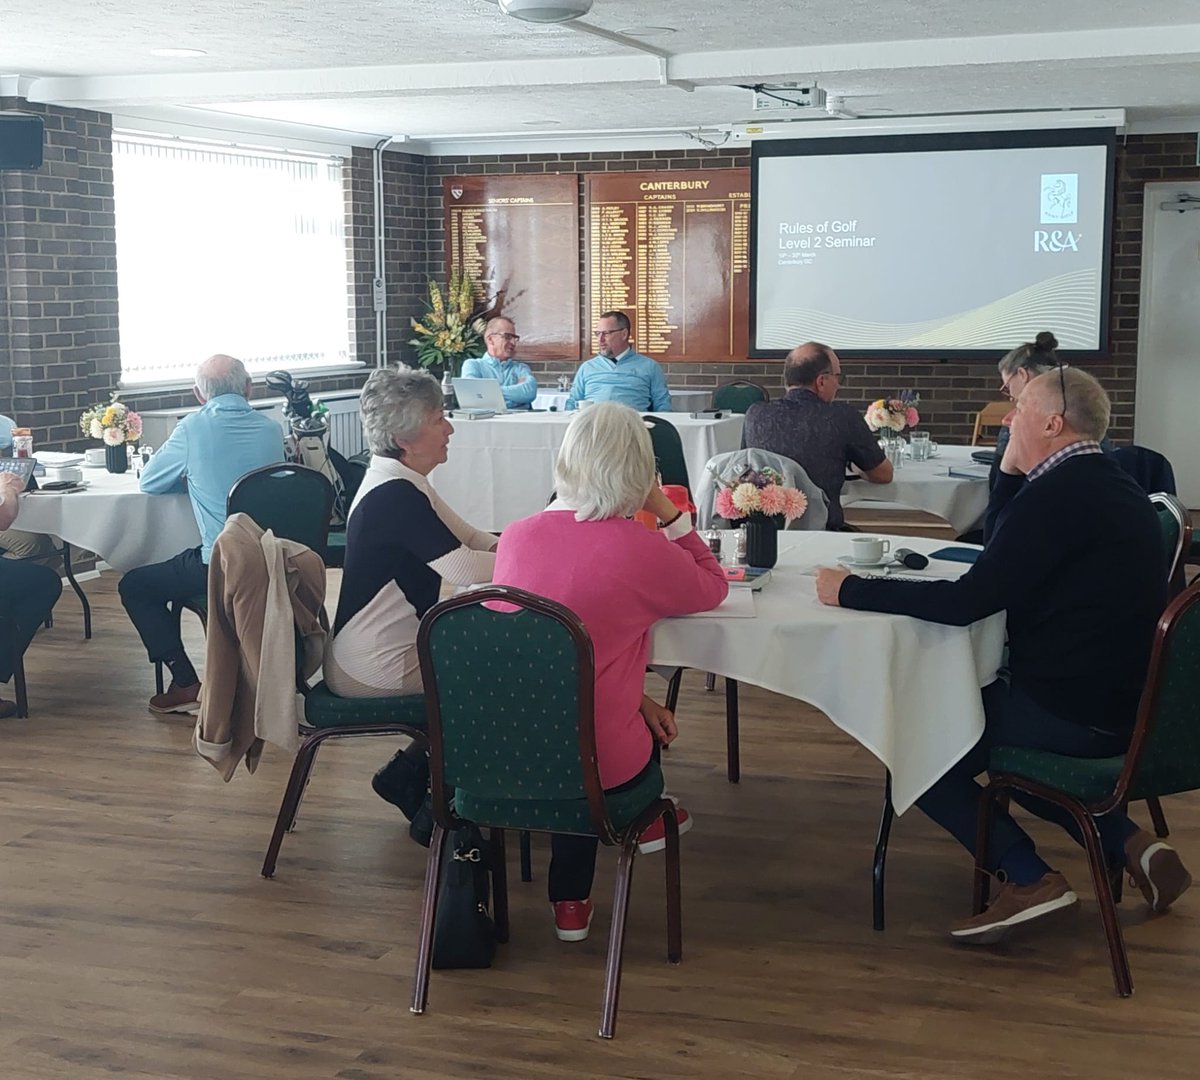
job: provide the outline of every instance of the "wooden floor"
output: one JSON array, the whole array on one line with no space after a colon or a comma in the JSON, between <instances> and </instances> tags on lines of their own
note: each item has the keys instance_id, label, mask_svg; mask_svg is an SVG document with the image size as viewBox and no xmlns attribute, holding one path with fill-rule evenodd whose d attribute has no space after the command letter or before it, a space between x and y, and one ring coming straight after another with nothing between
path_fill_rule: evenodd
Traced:
<instances>
[{"instance_id":1,"label":"wooden floor","mask_svg":"<svg viewBox=\"0 0 1200 1080\"><path fill-rule=\"evenodd\" d=\"M592 939L580 945L556 941L545 898L545 849L538 846L535 883L512 882L513 934L490 971L434 973L428 1014L408 1013L424 852L409 840L399 814L372 794L367 780L388 751L380 742L324 749L294 834L286 840L275 880L257 873L290 761L270 747L258 772L226 783L190 749L188 720L156 718L143 707L153 678L117 600L115 573L88 583L98 636L84 643L78 605L68 594L27 658L33 717L0 725L0 1079L134 1077L191 1080L593 1077L944 1078L990 1077L1193 1078L1200 1058L1200 888L1167 917L1151 917L1134 892L1122 910L1137 992L1128 1002L1116 998L1083 860L1065 840L1041 827L1045 852L1081 890L1081 905L1001 949L975 950L950 944L944 929L968 909L970 878L968 857L914 812L899 820L893 835L887 932L871 931L869 868L881 788L880 765L812 708L747 687L743 694L743 779L734 787L724 777L723 694L704 694L701 674L686 678L680 709L681 737L666 762L669 784L694 812L697 826L684 840L684 964L667 967L660 857L644 857L637 866L617 1039L596 1039L614 858L602 849ZM1200 804L1192 797L1169 799L1166 809L1183 856L1200 864Z\"/></svg>"}]
</instances>

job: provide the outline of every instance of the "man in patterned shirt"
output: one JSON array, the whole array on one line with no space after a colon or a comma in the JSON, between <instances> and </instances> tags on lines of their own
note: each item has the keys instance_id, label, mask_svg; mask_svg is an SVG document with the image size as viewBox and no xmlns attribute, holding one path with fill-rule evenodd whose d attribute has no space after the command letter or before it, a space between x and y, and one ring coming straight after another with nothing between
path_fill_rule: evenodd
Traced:
<instances>
[{"instance_id":1,"label":"man in patterned shirt","mask_svg":"<svg viewBox=\"0 0 1200 1080\"><path fill-rule=\"evenodd\" d=\"M781 400L754 403L746 413L741 447L761 449L787 457L799 463L813 482L825 492L829 505L827 529L837 531L845 525L840 498L847 468L853 464L868 482L884 484L893 480L893 468L859 411L850 405L834 402L841 384L841 365L837 354L827 345L809 341L793 350L785 360L784 381L789 390Z\"/></svg>"}]
</instances>

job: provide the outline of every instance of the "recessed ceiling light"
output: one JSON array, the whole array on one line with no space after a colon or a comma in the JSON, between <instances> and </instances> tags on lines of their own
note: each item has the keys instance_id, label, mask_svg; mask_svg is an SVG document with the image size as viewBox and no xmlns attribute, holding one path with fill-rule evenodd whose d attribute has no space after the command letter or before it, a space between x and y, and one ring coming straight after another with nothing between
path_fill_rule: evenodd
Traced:
<instances>
[{"instance_id":1,"label":"recessed ceiling light","mask_svg":"<svg viewBox=\"0 0 1200 1080\"><path fill-rule=\"evenodd\" d=\"M190 48L168 47L154 48L150 50L151 55L158 57L171 58L196 58L208 55L205 50Z\"/></svg>"},{"instance_id":2,"label":"recessed ceiling light","mask_svg":"<svg viewBox=\"0 0 1200 1080\"><path fill-rule=\"evenodd\" d=\"M525 126L539 128L546 127L559 126L561 121L550 119L544 120L528 120L520 122Z\"/></svg>"},{"instance_id":3,"label":"recessed ceiling light","mask_svg":"<svg viewBox=\"0 0 1200 1080\"><path fill-rule=\"evenodd\" d=\"M616 31L620 36L642 39L666 36L677 32L675 28L663 26L634 26Z\"/></svg>"}]
</instances>

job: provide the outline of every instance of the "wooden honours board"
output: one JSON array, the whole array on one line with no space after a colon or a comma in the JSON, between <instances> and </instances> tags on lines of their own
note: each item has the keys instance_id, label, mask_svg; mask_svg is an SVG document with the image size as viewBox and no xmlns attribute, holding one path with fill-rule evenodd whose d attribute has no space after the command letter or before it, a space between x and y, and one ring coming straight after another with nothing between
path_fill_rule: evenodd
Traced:
<instances>
[{"instance_id":1,"label":"wooden honours board","mask_svg":"<svg viewBox=\"0 0 1200 1080\"><path fill-rule=\"evenodd\" d=\"M621 310L631 318L636 349L658 359L696 361L746 359L748 346L750 177L747 168L669 172L588 174L585 189L585 268L589 335L604 310Z\"/></svg>"},{"instance_id":2,"label":"wooden honours board","mask_svg":"<svg viewBox=\"0 0 1200 1080\"><path fill-rule=\"evenodd\" d=\"M578 356L580 334L578 292L579 241L577 179L574 174L539 176L453 176L444 179L445 255L447 268L463 267L480 286L480 294L489 298L504 290L504 314L513 319L521 339L517 354L518 359L558 359Z\"/></svg>"}]
</instances>

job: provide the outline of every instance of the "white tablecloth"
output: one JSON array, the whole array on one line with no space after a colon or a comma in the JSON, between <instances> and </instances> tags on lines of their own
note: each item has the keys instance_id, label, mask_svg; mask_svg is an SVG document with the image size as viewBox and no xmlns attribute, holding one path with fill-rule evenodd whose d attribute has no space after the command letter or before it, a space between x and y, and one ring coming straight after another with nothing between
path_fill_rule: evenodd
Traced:
<instances>
[{"instance_id":1,"label":"white tablecloth","mask_svg":"<svg viewBox=\"0 0 1200 1080\"><path fill-rule=\"evenodd\" d=\"M171 558L183 550L200 545L200 536L187 494L149 495L140 492L134 471L112 475L102 468L83 468L89 490L67 494L35 493L23 495L15 527L31 532L55 535L81 549L94 552L110 565L122 571Z\"/></svg>"},{"instance_id":2,"label":"white tablecloth","mask_svg":"<svg viewBox=\"0 0 1200 1080\"><path fill-rule=\"evenodd\" d=\"M943 626L906 617L851 611L822 605L815 597L814 567L833 564L849 545L843 533L780 533L780 559L770 581L755 596L756 618L702 618L665 619L653 629L651 663L713 672L812 703L889 767L893 778L893 801L897 812L903 812L979 739L985 722L979 689L994 680L1001 659L1005 624L1003 613L966 628ZM904 536L892 542L927 552L941 546L940 542ZM935 561L930 570L954 578L968 568L963 564Z\"/></svg>"},{"instance_id":3,"label":"white tablecloth","mask_svg":"<svg viewBox=\"0 0 1200 1080\"><path fill-rule=\"evenodd\" d=\"M692 390L670 389L673 412L688 413L711 408L712 390ZM547 411L552 405L559 411L564 409L569 394L550 388L539 388L533 408Z\"/></svg>"},{"instance_id":4,"label":"white tablecloth","mask_svg":"<svg viewBox=\"0 0 1200 1080\"><path fill-rule=\"evenodd\" d=\"M960 534L980 526L987 506L989 492L986 479L972 479L950 476L948 470L950 466L973 464L969 455L975 448L942 444L936 458L918 464L906 457L891 483L884 485L873 484L861 479L847 482L843 487L842 506L865 501L896 503L930 512L944 519Z\"/></svg>"},{"instance_id":5,"label":"white tablecloth","mask_svg":"<svg viewBox=\"0 0 1200 1080\"><path fill-rule=\"evenodd\" d=\"M554 486L553 471L555 458L574 413L515 413L480 420L452 419L455 431L450 441L448 461L429 474L433 486L456 512L477 528L494 531L544 508ZM738 448L744 417L735 414L718 420L696 419L680 414L662 414L675 425L680 434L689 475L694 486L710 456Z\"/></svg>"}]
</instances>

